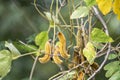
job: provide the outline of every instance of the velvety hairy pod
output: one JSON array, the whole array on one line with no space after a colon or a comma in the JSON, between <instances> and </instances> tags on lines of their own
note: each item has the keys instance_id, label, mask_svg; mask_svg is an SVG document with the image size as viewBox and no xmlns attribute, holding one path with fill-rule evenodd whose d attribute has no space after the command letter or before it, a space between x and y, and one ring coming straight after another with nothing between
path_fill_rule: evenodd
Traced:
<instances>
[{"instance_id":1,"label":"velvety hairy pod","mask_svg":"<svg viewBox=\"0 0 120 80\"><path fill-rule=\"evenodd\" d=\"M77 46L80 48L83 48L83 44L82 33L82 29L78 29L76 39Z\"/></svg>"},{"instance_id":2,"label":"velvety hairy pod","mask_svg":"<svg viewBox=\"0 0 120 80\"><path fill-rule=\"evenodd\" d=\"M58 34L58 38L60 42L59 45L60 50L60 54L63 58L67 58L66 59L70 57L71 56L67 53L66 46L66 39L63 33L59 32Z\"/></svg>"},{"instance_id":3,"label":"velvety hairy pod","mask_svg":"<svg viewBox=\"0 0 120 80\"><path fill-rule=\"evenodd\" d=\"M98 63L94 62L91 66L94 71L96 71L99 67Z\"/></svg>"},{"instance_id":4,"label":"velvety hairy pod","mask_svg":"<svg viewBox=\"0 0 120 80\"><path fill-rule=\"evenodd\" d=\"M59 57L59 47L55 47L55 50L53 54L53 59L56 64L61 64L63 62Z\"/></svg>"},{"instance_id":5,"label":"velvety hairy pod","mask_svg":"<svg viewBox=\"0 0 120 80\"><path fill-rule=\"evenodd\" d=\"M45 63L49 61L51 57L50 54L51 56L51 46L50 41L47 41L45 45L45 55L43 57L39 58L39 60L41 63Z\"/></svg>"},{"instance_id":6,"label":"velvety hairy pod","mask_svg":"<svg viewBox=\"0 0 120 80\"><path fill-rule=\"evenodd\" d=\"M78 76L77 80L84 80L84 76L85 74L81 71Z\"/></svg>"}]
</instances>

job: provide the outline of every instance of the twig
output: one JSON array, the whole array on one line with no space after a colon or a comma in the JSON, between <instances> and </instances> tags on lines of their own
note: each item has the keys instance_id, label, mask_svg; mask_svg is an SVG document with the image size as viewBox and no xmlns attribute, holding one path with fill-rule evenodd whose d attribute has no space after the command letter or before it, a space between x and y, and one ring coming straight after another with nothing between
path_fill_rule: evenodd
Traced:
<instances>
[{"instance_id":1,"label":"twig","mask_svg":"<svg viewBox=\"0 0 120 80\"><path fill-rule=\"evenodd\" d=\"M20 43L30 48L31 49L36 50L38 50L34 48L25 43L21 41L19 41Z\"/></svg>"},{"instance_id":2,"label":"twig","mask_svg":"<svg viewBox=\"0 0 120 80\"><path fill-rule=\"evenodd\" d=\"M112 13L108 16L111 16L104 22L108 23L112 17L113 13Z\"/></svg>"},{"instance_id":3,"label":"twig","mask_svg":"<svg viewBox=\"0 0 120 80\"><path fill-rule=\"evenodd\" d=\"M72 0L72 5L74 12L75 10L74 0ZM79 19L76 19L76 22L79 29L80 24L79 23Z\"/></svg>"},{"instance_id":4,"label":"twig","mask_svg":"<svg viewBox=\"0 0 120 80\"><path fill-rule=\"evenodd\" d=\"M119 42L116 47L119 47L120 46L120 42Z\"/></svg>"},{"instance_id":5,"label":"twig","mask_svg":"<svg viewBox=\"0 0 120 80\"><path fill-rule=\"evenodd\" d=\"M104 60L98 69L86 80L91 80L102 68L106 62L108 57L111 50L111 44L109 42L108 50L104 59Z\"/></svg>"},{"instance_id":6,"label":"twig","mask_svg":"<svg viewBox=\"0 0 120 80\"><path fill-rule=\"evenodd\" d=\"M73 70L83 65L84 63L86 63L87 61L82 62L81 64L79 64L76 66L68 70L68 71L64 71L64 72L62 72L62 75L58 76L57 78L55 75L54 77L50 78L49 80L57 80L59 79L68 73L71 72ZM55 76L56 78L54 78ZM60 74L60 73L59 73ZM54 79L53 78L54 78Z\"/></svg>"},{"instance_id":7,"label":"twig","mask_svg":"<svg viewBox=\"0 0 120 80\"><path fill-rule=\"evenodd\" d=\"M111 43L108 43L108 49L105 57L99 68L86 80L91 80L102 68L106 62L108 57L111 50ZM105 32L109 37L109 34L106 23L105 22L101 16L100 15L97 9L98 8L93 7L93 9L95 13L95 14L97 17L101 22L102 23L105 30Z\"/></svg>"},{"instance_id":8,"label":"twig","mask_svg":"<svg viewBox=\"0 0 120 80\"><path fill-rule=\"evenodd\" d=\"M105 22L99 13L99 12L96 7L93 6L93 11L94 9L95 14L99 20L100 20L105 30L105 32L108 36L109 34L106 23Z\"/></svg>"},{"instance_id":9,"label":"twig","mask_svg":"<svg viewBox=\"0 0 120 80\"><path fill-rule=\"evenodd\" d=\"M59 0L59 2L61 6L62 7L66 5L67 4L67 0L62 0L64 1Z\"/></svg>"},{"instance_id":10,"label":"twig","mask_svg":"<svg viewBox=\"0 0 120 80\"><path fill-rule=\"evenodd\" d=\"M34 71L35 67L37 62L38 56L37 56L34 61L30 74L29 80L32 80L32 78Z\"/></svg>"},{"instance_id":11,"label":"twig","mask_svg":"<svg viewBox=\"0 0 120 80\"><path fill-rule=\"evenodd\" d=\"M47 11L47 9L43 7L39 4L36 3L36 6L39 7L44 10ZM29 3L32 5L34 5L34 3Z\"/></svg>"},{"instance_id":12,"label":"twig","mask_svg":"<svg viewBox=\"0 0 120 80\"><path fill-rule=\"evenodd\" d=\"M26 56L31 55L37 53L35 52L29 52L31 53L26 53L21 55L14 58L13 59L13 60Z\"/></svg>"},{"instance_id":13,"label":"twig","mask_svg":"<svg viewBox=\"0 0 120 80\"><path fill-rule=\"evenodd\" d=\"M89 40L90 42L90 38L92 26L91 24L92 20L92 14L89 14L88 18L89 26L89 32L88 37L89 35Z\"/></svg>"},{"instance_id":14,"label":"twig","mask_svg":"<svg viewBox=\"0 0 120 80\"><path fill-rule=\"evenodd\" d=\"M64 73L65 71L61 72L60 72L48 79L49 80L51 80L60 75Z\"/></svg>"},{"instance_id":15,"label":"twig","mask_svg":"<svg viewBox=\"0 0 120 80\"><path fill-rule=\"evenodd\" d=\"M97 51L97 55L101 53L107 46L109 44L106 43L98 53Z\"/></svg>"},{"instance_id":16,"label":"twig","mask_svg":"<svg viewBox=\"0 0 120 80\"><path fill-rule=\"evenodd\" d=\"M41 16L47 20L48 20L46 16L41 12L40 11L37 6L36 3L37 0L34 0L34 6L35 8Z\"/></svg>"}]
</instances>

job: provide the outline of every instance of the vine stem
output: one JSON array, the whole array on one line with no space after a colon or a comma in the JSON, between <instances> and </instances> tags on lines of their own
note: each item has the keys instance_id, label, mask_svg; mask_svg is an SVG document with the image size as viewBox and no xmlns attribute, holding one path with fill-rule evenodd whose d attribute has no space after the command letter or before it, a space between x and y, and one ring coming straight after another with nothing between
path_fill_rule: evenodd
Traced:
<instances>
[{"instance_id":1,"label":"vine stem","mask_svg":"<svg viewBox=\"0 0 120 80\"><path fill-rule=\"evenodd\" d=\"M92 7L94 11L96 16L101 22L105 30L105 32L108 36L109 34L106 23L105 22L99 13L99 12L96 7L92 6L94 7Z\"/></svg>"},{"instance_id":2,"label":"vine stem","mask_svg":"<svg viewBox=\"0 0 120 80\"><path fill-rule=\"evenodd\" d=\"M108 44L108 50L107 51L104 59L99 68L86 80L92 80L90 79L94 78L95 75L102 69L106 62L108 57L111 50L111 43L105 43ZM93 6L93 9L96 16L100 21L102 23L105 30L105 32L109 37L109 34L107 26L105 22L99 13L99 12L96 7ZM103 46L106 47L107 45Z\"/></svg>"},{"instance_id":3,"label":"vine stem","mask_svg":"<svg viewBox=\"0 0 120 80\"><path fill-rule=\"evenodd\" d=\"M36 4L36 1L38 0L34 0L34 6L37 11L44 19L48 20L46 16L39 10Z\"/></svg>"},{"instance_id":4,"label":"vine stem","mask_svg":"<svg viewBox=\"0 0 120 80\"><path fill-rule=\"evenodd\" d=\"M104 59L104 60L101 64L99 68L86 80L91 80L102 68L106 62L108 57L111 50L111 44L109 42L108 50Z\"/></svg>"},{"instance_id":5,"label":"vine stem","mask_svg":"<svg viewBox=\"0 0 120 80\"><path fill-rule=\"evenodd\" d=\"M82 68L83 66L82 65L86 63L88 61L86 61L82 62L81 64L79 64L76 66L72 68L67 71L64 71L59 73L48 79L49 80L58 80L68 73L77 68L81 66Z\"/></svg>"},{"instance_id":6,"label":"vine stem","mask_svg":"<svg viewBox=\"0 0 120 80\"><path fill-rule=\"evenodd\" d=\"M31 53L26 53L21 55L14 58L12 59L14 60L18 59L18 58L30 55L37 53L35 52L29 52Z\"/></svg>"},{"instance_id":7,"label":"vine stem","mask_svg":"<svg viewBox=\"0 0 120 80\"><path fill-rule=\"evenodd\" d=\"M36 57L33 64L32 68L30 73L29 80L32 80L33 75L35 67L37 62L38 56L36 56Z\"/></svg>"}]
</instances>

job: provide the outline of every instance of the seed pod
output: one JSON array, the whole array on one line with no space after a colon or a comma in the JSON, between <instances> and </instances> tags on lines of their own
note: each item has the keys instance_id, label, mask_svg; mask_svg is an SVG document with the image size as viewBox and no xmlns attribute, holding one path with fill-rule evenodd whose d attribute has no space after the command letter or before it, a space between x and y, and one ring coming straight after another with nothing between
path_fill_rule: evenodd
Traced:
<instances>
[{"instance_id":1,"label":"seed pod","mask_svg":"<svg viewBox=\"0 0 120 80\"><path fill-rule=\"evenodd\" d=\"M82 29L78 29L76 39L77 46L80 48L84 48L83 47L84 43L83 45L82 33Z\"/></svg>"},{"instance_id":2,"label":"seed pod","mask_svg":"<svg viewBox=\"0 0 120 80\"><path fill-rule=\"evenodd\" d=\"M51 56L51 46L50 41L47 41L45 45L45 55L41 58L39 58L39 60L41 63L45 63L49 61L51 57L50 54Z\"/></svg>"},{"instance_id":3,"label":"seed pod","mask_svg":"<svg viewBox=\"0 0 120 80\"><path fill-rule=\"evenodd\" d=\"M63 62L59 57L59 47L55 47L55 50L53 54L53 59L56 64L61 64Z\"/></svg>"},{"instance_id":4,"label":"seed pod","mask_svg":"<svg viewBox=\"0 0 120 80\"><path fill-rule=\"evenodd\" d=\"M78 79L76 80L84 80L85 75L84 77L85 74L81 71L78 76Z\"/></svg>"},{"instance_id":5,"label":"seed pod","mask_svg":"<svg viewBox=\"0 0 120 80\"><path fill-rule=\"evenodd\" d=\"M96 71L99 67L98 63L94 62L91 66L94 71Z\"/></svg>"},{"instance_id":6,"label":"seed pod","mask_svg":"<svg viewBox=\"0 0 120 80\"><path fill-rule=\"evenodd\" d=\"M59 45L60 51L60 55L64 58L69 58L71 56L67 53L66 46L66 39L63 33L59 32L58 34L58 38L60 42Z\"/></svg>"}]
</instances>

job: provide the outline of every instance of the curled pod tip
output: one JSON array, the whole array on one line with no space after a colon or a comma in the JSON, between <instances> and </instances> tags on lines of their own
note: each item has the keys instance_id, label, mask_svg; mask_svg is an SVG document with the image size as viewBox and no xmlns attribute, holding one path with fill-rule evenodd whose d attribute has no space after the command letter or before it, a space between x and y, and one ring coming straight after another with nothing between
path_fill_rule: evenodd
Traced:
<instances>
[{"instance_id":1,"label":"curled pod tip","mask_svg":"<svg viewBox=\"0 0 120 80\"><path fill-rule=\"evenodd\" d=\"M65 43L66 43L66 39L63 33L62 32L58 32L57 34L60 42Z\"/></svg>"},{"instance_id":2,"label":"curled pod tip","mask_svg":"<svg viewBox=\"0 0 120 80\"><path fill-rule=\"evenodd\" d=\"M60 42L59 45L60 50L60 54L63 58L67 59L71 56L67 53L66 46L66 39L63 33L59 32L58 33L58 38Z\"/></svg>"},{"instance_id":3,"label":"curled pod tip","mask_svg":"<svg viewBox=\"0 0 120 80\"><path fill-rule=\"evenodd\" d=\"M49 61L50 59L50 55L45 54L42 58L39 58L40 63L45 63Z\"/></svg>"},{"instance_id":4,"label":"curled pod tip","mask_svg":"<svg viewBox=\"0 0 120 80\"><path fill-rule=\"evenodd\" d=\"M41 63L45 63L49 61L51 57L51 45L50 41L47 41L45 44L45 55L43 57L39 58L39 60Z\"/></svg>"}]
</instances>

